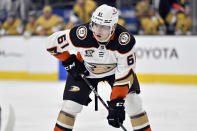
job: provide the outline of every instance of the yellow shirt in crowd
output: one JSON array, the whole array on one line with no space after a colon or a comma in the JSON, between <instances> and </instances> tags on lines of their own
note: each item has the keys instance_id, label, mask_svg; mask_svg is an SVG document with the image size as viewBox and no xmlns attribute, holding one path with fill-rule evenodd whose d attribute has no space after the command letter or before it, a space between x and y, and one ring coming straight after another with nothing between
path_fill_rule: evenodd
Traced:
<instances>
[{"instance_id":1,"label":"yellow shirt in crowd","mask_svg":"<svg viewBox=\"0 0 197 131\"><path fill-rule=\"evenodd\" d=\"M163 19L159 17L160 18L155 17L151 19L152 18L144 17L145 18L141 19L141 24L145 35L158 35L158 30L159 26L164 24L164 20Z\"/></svg>"},{"instance_id":2,"label":"yellow shirt in crowd","mask_svg":"<svg viewBox=\"0 0 197 131\"><path fill-rule=\"evenodd\" d=\"M27 23L26 28L25 26L25 30L33 34L35 34L36 30L36 23L32 24L33 23Z\"/></svg>"},{"instance_id":3,"label":"yellow shirt in crowd","mask_svg":"<svg viewBox=\"0 0 197 131\"><path fill-rule=\"evenodd\" d=\"M95 1L91 0L86 0L85 3L84 7L83 7L79 4L78 3L74 5L73 9L75 14L76 14L80 22L85 23L89 22L91 17L92 12L96 9L97 5ZM75 23L72 21L70 21L67 28L71 28L73 27Z\"/></svg>"},{"instance_id":4,"label":"yellow shirt in crowd","mask_svg":"<svg viewBox=\"0 0 197 131\"><path fill-rule=\"evenodd\" d=\"M176 28L176 32L181 32L181 34L186 35L188 31L190 31L192 23L192 21L191 17L188 16L183 13L178 13L177 16Z\"/></svg>"},{"instance_id":5,"label":"yellow shirt in crowd","mask_svg":"<svg viewBox=\"0 0 197 131\"><path fill-rule=\"evenodd\" d=\"M60 23L60 26L64 23L62 18L54 14L53 13L49 19L46 19L44 15L40 16L37 20L36 22L37 30L36 31L38 35L40 30L40 29L37 28L40 28L45 30L47 35L49 35L53 33L54 31L53 32L53 27L59 25Z\"/></svg>"},{"instance_id":6,"label":"yellow shirt in crowd","mask_svg":"<svg viewBox=\"0 0 197 131\"><path fill-rule=\"evenodd\" d=\"M15 22L11 25L7 23L9 22L6 21L4 22L3 27L4 28L7 35L19 35L21 32L22 31L21 28L22 21L18 18L17 18L13 21Z\"/></svg>"}]
</instances>

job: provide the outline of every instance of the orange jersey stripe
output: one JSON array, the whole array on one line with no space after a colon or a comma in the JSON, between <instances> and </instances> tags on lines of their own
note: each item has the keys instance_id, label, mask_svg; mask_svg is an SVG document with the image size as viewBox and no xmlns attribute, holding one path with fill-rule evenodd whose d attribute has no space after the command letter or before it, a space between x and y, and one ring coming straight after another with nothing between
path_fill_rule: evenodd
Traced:
<instances>
[{"instance_id":1,"label":"orange jersey stripe","mask_svg":"<svg viewBox=\"0 0 197 131\"><path fill-rule=\"evenodd\" d=\"M80 53L81 52L77 52L77 56L76 54L77 59L81 62L83 62L83 59Z\"/></svg>"},{"instance_id":2,"label":"orange jersey stripe","mask_svg":"<svg viewBox=\"0 0 197 131\"><path fill-rule=\"evenodd\" d=\"M63 61L67 60L70 56L70 53L67 51L64 52L60 54L54 55L56 58L62 61Z\"/></svg>"},{"instance_id":3,"label":"orange jersey stripe","mask_svg":"<svg viewBox=\"0 0 197 131\"><path fill-rule=\"evenodd\" d=\"M113 40L115 35L115 30L110 38L110 40Z\"/></svg>"},{"instance_id":4,"label":"orange jersey stripe","mask_svg":"<svg viewBox=\"0 0 197 131\"><path fill-rule=\"evenodd\" d=\"M120 97L123 98L125 98L128 92L129 91L128 86L116 86L112 88L112 92L111 95L110 100L113 100Z\"/></svg>"}]
</instances>

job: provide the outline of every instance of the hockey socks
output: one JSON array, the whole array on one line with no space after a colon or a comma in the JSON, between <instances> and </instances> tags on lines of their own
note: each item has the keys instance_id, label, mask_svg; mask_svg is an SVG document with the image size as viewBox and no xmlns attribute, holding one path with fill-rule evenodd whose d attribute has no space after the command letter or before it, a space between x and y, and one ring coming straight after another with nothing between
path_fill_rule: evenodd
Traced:
<instances>
[{"instance_id":1,"label":"hockey socks","mask_svg":"<svg viewBox=\"0 0 197 131\"><path fill-rule=\"evenodd\" d=\"M57 121L56 125L54 129L54 131L72 131L72 129L74 125L75 120L75 116L63 111L60 111Z\"/></svg>"},{"instance_id":2,"label":"hockey socks","mask_svg":"<svg viewBox=\"0 0 197 131\"><path fill-rule=\"evenodd\" d=\"M147 114L145 113L147 112L143 112L143 113L138 114L134 116L130 116L131 121L134 131L151 131L151 130Z\"/></svg>"},{"instance_id":3,"label":"hockey socks","mask_svg":"<svg viewBox=\"0 0 197 131\"><path fill-rule=\"evenodd\" d=\"M56 125L54 129L54 131L72 131L72 129L65 128L57 124Z\"/></svg>"}]
</instances>

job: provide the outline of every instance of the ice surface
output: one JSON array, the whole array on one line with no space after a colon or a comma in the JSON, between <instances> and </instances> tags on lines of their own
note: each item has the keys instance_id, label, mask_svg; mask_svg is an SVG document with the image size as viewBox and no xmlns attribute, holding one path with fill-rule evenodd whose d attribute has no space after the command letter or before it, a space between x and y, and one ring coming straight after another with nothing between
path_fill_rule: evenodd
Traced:
<instances>
[{"instance_id":1,"label":"ice surface","mask_svg":"<svg viewBox=\"0 0 197 131\"><path fill-rule=\"evenodd\" d=\"M0 81L0 103L3 108L3 114L5 114L9 112L5 105L10 105L14 108L15 116L15 122L14 131L52 131L55 124L58 113L61 107L63 91L65 82L49 82L27 81ZM197 85L185 85L151 84L141 84L141 95L143 100L143 104L149 116L150 121L153 131L197 131ZM93 100L88 107L84 107L82 113L78 115L75 126L73 131L121 131L121 129L116 129L109 126L106 119L107 113L106 109L99 102L99 111L95 112L94 109L94 101ZM109 85L99 84L99 93L105 101L109 99L110 89ZM132 131L128 116L124 124L128 131ZM2 122L3 122L3 129L6 121L6 115L3 115ZM92 93L90 97L94 100L94 95Z\"/></svg>"}]
</instances>

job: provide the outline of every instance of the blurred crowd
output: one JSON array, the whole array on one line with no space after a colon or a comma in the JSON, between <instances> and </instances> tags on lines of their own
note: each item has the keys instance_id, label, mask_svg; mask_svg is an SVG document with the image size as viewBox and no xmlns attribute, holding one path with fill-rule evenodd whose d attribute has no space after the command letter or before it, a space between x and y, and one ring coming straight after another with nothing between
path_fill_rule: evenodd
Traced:
<instances>
[{"instance_id":1,"label":"blurred crowd","mask_svg":"<svg viewBox=\"0 0 197 131\"><path fill-rule=\"evenodd\" d=\"M116 7L116 0L105 0L101 1L93 0L76 0L72 8L72 13L70 13L69 21L66 23L62 17L57 15L53 13L53 6L49 4L44 4L41 9L37 9L31 0L0 0L0 31L0 36L9 35L22 35L27 38L33 35L43 35L41 36L49 35L57 31L71 28L76 25L77 22L85 23L89 22L92 13L95 9L98 6L105 3ZM152 0L137 0L135 5L130 6L135 9L135 16L137 19L137 34L142 35L191 35L192 22L191 13L191 8L186 0L159 0L159 8L155 8L153 4ZM123 26L128 26L121 14L121 12L119 9L120 17L118 23ZM3 21L1 18L5 13L7 18Z\"/></svg>"},{"instance_id":2,"label":"blurred crowd","mask_svg":"<svg viewBox=\"0 0 197 131\"><path fill-rule=\"evenodd\" d=\"M153 5L151 5L150 0L142 0L136 4L136 11L135 15L137 16L138 20L138 34L153 35L162 35L166 34L171 35L191 35L192 20L191 16L191 12L189 4L184 0L160 0L159 7L158 9L155 9Z\"/></svg>"}]
</instances>

